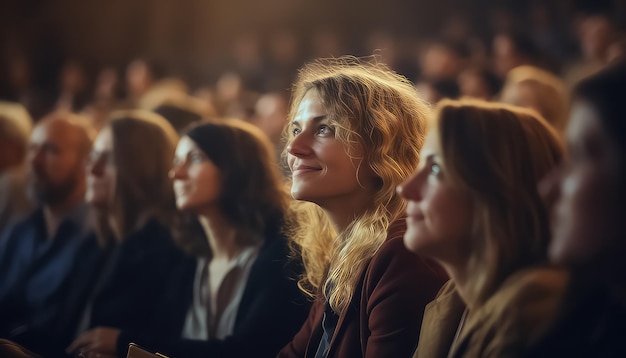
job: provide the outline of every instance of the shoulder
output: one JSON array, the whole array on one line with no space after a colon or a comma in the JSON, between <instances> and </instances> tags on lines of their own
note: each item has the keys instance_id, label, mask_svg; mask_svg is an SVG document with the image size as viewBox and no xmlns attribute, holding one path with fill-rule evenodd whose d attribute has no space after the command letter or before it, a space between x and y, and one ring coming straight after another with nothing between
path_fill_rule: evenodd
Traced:
<instances>
[{"instance_id":1,"label":"shoulder","mask_svg":"<svg viewBox=\"0 0 626 358\"><path fill-rule=\"evenodd\" d=\"M506 280L497 292L479 309L471 320L480 330L497 331L496 335L501 337L496 341L507 342L514 344L526 344L534 340L549 328L555 318L556 313L561 305L569 279L569 274L563 270L547 268L533 268L516 273Z\"/></svg>"},{"instance_id":2,"label":"shoulder","mask_svg":"<svg viewBox=\"0 0 626 358\"><path fill-rule=\"evenodd\" d=\"M488 302L498 307L500 303L504 304L506 302L511 303L506 305L500 309L512 309L509 304L518 305L524 307L530 305L554 305L562 298L569 281L569 275L567 271L553 268L532 268L515 273L503 283L501 287Z\"/></svg>"}]
</instances>

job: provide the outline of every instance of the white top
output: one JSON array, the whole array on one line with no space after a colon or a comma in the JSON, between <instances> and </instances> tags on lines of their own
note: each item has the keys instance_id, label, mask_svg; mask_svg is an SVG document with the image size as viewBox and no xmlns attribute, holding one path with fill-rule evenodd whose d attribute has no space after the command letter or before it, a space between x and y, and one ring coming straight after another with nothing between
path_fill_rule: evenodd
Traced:
<instances>
[{"instance_id":1,"label":"white top","mask_svg":"<svg viewBox=\"0 0 626 358\"><path fill-rule=\"evenodd\" d=\"M188 310L182 333L182 338L202 340L217 339L223 339L232 334L234 327L237 313L252 266L258 256L261 245L246 247L240 254L229 261L224 277L218 287L216 294L211 294L210 289L211 285L209 281L209 260L203 258L197 259L197 267L194 282L192 303Z\"/></svg>"}]
</instances>

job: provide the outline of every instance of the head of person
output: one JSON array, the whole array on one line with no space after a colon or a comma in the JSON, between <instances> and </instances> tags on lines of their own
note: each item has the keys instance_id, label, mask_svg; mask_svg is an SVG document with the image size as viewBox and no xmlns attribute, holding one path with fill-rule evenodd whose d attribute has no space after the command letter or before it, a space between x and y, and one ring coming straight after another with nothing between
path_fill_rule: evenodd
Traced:
<instances>
[{"instance_id":1,"label":"head of person","mask_svg":"<svg viewBox=\"0 0 626 358\"><path fill-rule=\"evenodd\" d=\"M98 231L101 240L107 241L111 239L121 240L127 235L141 227L149 218L155 218L165 224L171 224L175 210L174 195L168 174L173 159L178 136L172 127L166 120L154 113L138 110L112 112L108 124L101 130L96 139L87 166L87 186L86 201L96 208L100 216Z\"/></svg>"},{"instance_id":2,"label":"head of person","mask_svg":"<svg viewBox=\"0 0 626 358\"><path fill-rule=\"evenodd\" d=\"M548 214L537 188L539 180L560 162L563 155L563 148L558 135L542 118L530 111L500 104L466 100L462 101L444 101L439 104L432 119L422 152L422 157L418 170L398 190L409 202L407 208L407 230L404 238L406 246L411 250L438 260L445 267L464 268L468 276L470 291L465 298L470 306L484 302L511 273L521 268L540 262L544 259L550 235Z\"/></svg>"},{"instance_id":3,"label":"head of person","mask_svg":"<svg viewBox=\"0 0 626 358\"><path fill-rule=\"evenodd\" d=\"M502 87L502 82L495 73L488 69L480 67L469 67L460 73L457 79L461 97L487 100L491 100L499 93Z\"/></svg>"},{"instance_id":4,"label":"head of person","mask_svg":"<svg viewBox=\"0 0 626 358\"><path fill-rule=\"evenodd\" d=\"M31 166L30 189L37 201L44 205L53 207L66 205L83 198L85 190L85 176L84 163L89 154L95 133L89 125L87 119L68 112L55 112L40 120L34 128L31 134L28 151L27 162Z\"/></svg>"},{"instance_id":5,"label":"head of person","mask_svg":"<svg viewBox=\"0 0 626 358\"><path fill-rule=\"evenodd\" d=\"M504 87L500 99L502 102L535 110L560 132L563 132L568 118L568 100L564 83L556 76L549 72L533 66L526 65L514 68L507 75Z\"/></svg>"},{"instance_id":6,"label":"head of person","mask_svg":"<svg viewBox=\"0 0 626 358\"><path fill-rule=\"evenodd\" d=\"M623 101L626 96L626 62L623 60L610 66L604 70L580 82L574 90L570 121L567 127L566 136L569 149L569 159L567 164L547 177L545 183L547 192L553 191L557 199L553 212L553 227L554 233L549 252L551 260L557 263L585 267L605 268L623 264L626 245L623 222L626 211L626 127L626 112Z\"/></svg>"},{"instance_id":7,"label":"head of person","mask_svg":"<svg viewBox=\"0 0 626 358\"><path fill-rule=\"evenodd\" d=\"M494 37L492 46L494 62L493 66L497 75L504 78L509 71L518 66L539 63L542 56L538 48L534 43L531 38L524 34L517 32L507 32L498 34Z\"/></svg>"},{"instance_id":8,"label":"head of person","mask_svg":"<svg viewBox=\"0 0 626 358\"><path fill-rule=\"evenodd\" d=\"M208 216L216 213L230 224L246 233L241 239L248 240L270 237L281 229L285 219L289 198L277 162L272 144L262 131L253 125L239 120L226 120L222 122L202 122L192 127L183 135L178 144L173 167L170 172L173 183L178 209L194 216ZM197 242L199 235L193 236L189 235L186 242L182 241L183 247L207 250L205 238ZM244 245L251 242L239 242Z\"/></svg>"},{"instance_id":9,"label":"head of person","mask_svg":"<svg viewBox=\"0 0 626 358\"><path fill-rule=\"evenodd\" d=\"M315 224L305 228L309 235L295 235L308 273L300 285L314 292L330 282L329 302L337 313L346 307L364 266L384 241L390 223L403 216L405 203L395 192L395 186L413 171L419 159L419 152L424 138L425 120L429 107L419 96L410 82L379 63L362 61L352 57L344 57L336 59L319 60L302 68L294 87L288 125L286 129L286 158L292 174L291 194L295 199L315 203L326 212L339 212L351 219L343 228L335 225L339 238L325 241L315 231ZM346 246L354 249L343 250Z\"/></svg>"},{"instance_id":10,"label":"head of person","mask_svg":"<svg viewBox=\"0 0 626 358\"><path fill-rule=\"evenodd\" d=\"M21 105L17 103L7 102L0 101L0 174L13 167L20 166L24 164L27 152L29 139L33 127L32 120L26 109Z\"/></svg>"}]
</instances>

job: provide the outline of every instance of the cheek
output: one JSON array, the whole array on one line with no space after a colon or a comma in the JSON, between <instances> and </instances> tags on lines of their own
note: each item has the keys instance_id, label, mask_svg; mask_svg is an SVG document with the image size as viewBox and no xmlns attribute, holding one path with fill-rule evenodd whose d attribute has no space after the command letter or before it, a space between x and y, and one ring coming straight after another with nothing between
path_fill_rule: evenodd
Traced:
<instances>
[{"instance_id":1,"label":"cheek","mask_svg":"<svg viewBox=\"0 0 626 358\"><path fill-rule=\"evenodd\" d=\"M293 170L293 166L295 162L296 157L290 154L287 154L287 164L290 170Z\"/></svg>"},{"instance_id":2,"label":"cheek","mask_svg":"<svg viewBox=\"0 0 626 358\"><path fill-rule=\"evenodd\" d=\"M585 175L589 173L575 173L563 181L561 188L561 197L557 204L553 226L553 238L550 249L550 255L553 260L560 263L580 263L592 260L597 255L610 250L615 237L619 235L621 219L615 216L617 210L614 198L615 193L614 189L615 183L608 182L609 174Z\"/></svg>"}]
</instances>

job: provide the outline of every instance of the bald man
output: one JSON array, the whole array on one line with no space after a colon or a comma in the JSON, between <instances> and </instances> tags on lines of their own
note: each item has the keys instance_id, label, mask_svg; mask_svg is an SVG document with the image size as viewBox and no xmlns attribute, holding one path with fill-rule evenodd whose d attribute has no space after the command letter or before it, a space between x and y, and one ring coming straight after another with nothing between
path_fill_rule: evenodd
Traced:
<instances>
[{"instance_id":1,"label":"bald man","mask_svg":"<svg viewBox=\"0 0 626 358\"><path fill-rule=\"evenodd\" d=\"M69 278L74 261L84 239L92 229L91 211L84 202L85 186L85 175L84 164L90 150L93 134L84 118L68 113L55 113L41 120L34 128L30 138L27 160L32 172L28 185L38 204L38 209L6 231L0 243L0 336L17 340L24 333L34 330L37 326L53 317L62 301L64 286Z\"/></svg>"},{"instance_id":2,"label":"bald man","mask_svg":"<svg viewBox=\"0 0 626 358\"><path fill-rule=\"evenodd\" d=\"M18 103L0 101L0 234L8 226L17 220L21 219L33 209L33 203L27 195L26 184L26 178L28 171L25 162L29 138L32 128L32 120L26 109Z\"/></svg>"}]
</instances>

